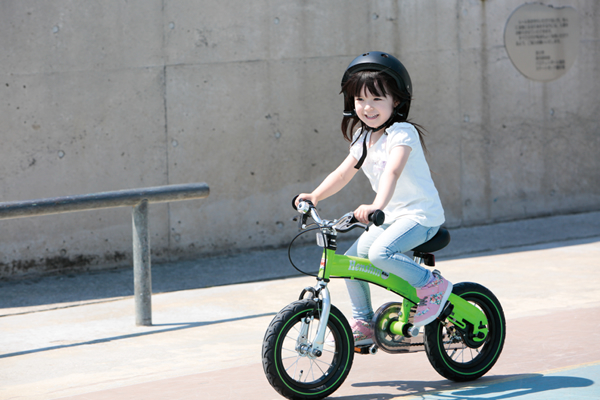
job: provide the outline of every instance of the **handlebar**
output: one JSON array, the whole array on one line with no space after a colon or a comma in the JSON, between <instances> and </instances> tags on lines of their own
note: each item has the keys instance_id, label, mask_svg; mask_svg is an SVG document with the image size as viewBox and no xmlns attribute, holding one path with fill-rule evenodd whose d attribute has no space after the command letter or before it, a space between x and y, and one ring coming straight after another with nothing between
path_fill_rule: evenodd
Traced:
<instances>
[{"instance_id":1,"label":"handlebar","mask_svg":"<svg viewBox=\"0 0 600 400\"><path fill-rule=\"evenodd\" d=\"M385 221L385 213L381 210L376 210L368 216L370 222L371 222L376 226L381 226Z\"/></svg>"},{"instance_id":2,"label":"handlebar","mask_svg":"<svg viewBox=\"0 0 600 400\"><path fill-rule=\"evenodd\" d=\"M300 199L298 206L296 208L296 202L298 195L292 199L292 205L295 210L303 214L301 225L305 224L307 214L309 214L318 225L323 226L328 225L335 228L340 231L346 231L359 226L368 229L368 227L357 220L352 213L348 213L338 220L332 221L322 220L318 214L314 205L311 201ZM385 213L380 210L375 210L373 213L369 214L368 219L376 226L382 225L385 221ZM345 227L342 227L341 223L343 223Z\"/></svg>"}]
</instances>

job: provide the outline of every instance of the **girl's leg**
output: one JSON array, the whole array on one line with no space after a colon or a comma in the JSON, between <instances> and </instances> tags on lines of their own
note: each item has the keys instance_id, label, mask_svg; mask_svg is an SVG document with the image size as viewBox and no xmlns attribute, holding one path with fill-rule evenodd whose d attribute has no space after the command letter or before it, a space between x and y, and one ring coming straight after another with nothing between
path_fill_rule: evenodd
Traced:
<instances>
[{"instance_id":1,"label":"girl's leg","mask_svg":"<svg viewBox=\"0 0 600 400\"><path fill-rule=\"evenodd\" d=\"M420 299L414 318L414 325L420 327L428 324L437 318L452 291L453 285L437 273L433 273L417 264L410 258L401 253L408 251L430 239L436 234L440 227L425 227L409 220L397 220L382 234L378 236L377 240L372 244L369 250L369 260L378 267L401 277L417 289L417 295Z\"/></svg>"},{"instance_id":2,"label":"girl's leg","mask_svg":"<svg viewBox=\"0 0 600 400\"><path fill-rule=\"evenodd\" d=\"M347 279L345 281L349 295L352 307L352 314L354 319L369 322L372 318L374 314L372 307L371 300L370 288L367 282ZM348 250L345 255L367 258L366 254L359 255L357 250L360 237Z\"/></svg>"},{"instance_id":3,"label":"girl's leg","mask_svg":"<svg viewBox=\"0 0 600 400\"><path fill-rule=\"evenodd\" d=\"M374 313L372 307L370 289L368 282L345 279L352 306L353 319L350 323L354 338L355 345L359 346L364 345L369 345L373 343L373 329L371 323ZM372 243L383 230L372 226L368 231L363 234L348 250L345 254L347 255L367 258L369 248Z\"/></svg>"},{"instance_id":4,"label":"girl's leg","mask_svg":"<svg viewBox=\"0 0 600 400\"><path fill-rule=\"evenodd\" d=\"M427 269L414 262L412 258L403 254L408 251L432 238L438 231L440 227L426 227L408 219L398 219L381 233L371 245L368 252L368 258L374 265L383 270L401 277L414 287L419 288L424 286L431 280L432 276L431 272Z\"/></svg>"}]
</instances>

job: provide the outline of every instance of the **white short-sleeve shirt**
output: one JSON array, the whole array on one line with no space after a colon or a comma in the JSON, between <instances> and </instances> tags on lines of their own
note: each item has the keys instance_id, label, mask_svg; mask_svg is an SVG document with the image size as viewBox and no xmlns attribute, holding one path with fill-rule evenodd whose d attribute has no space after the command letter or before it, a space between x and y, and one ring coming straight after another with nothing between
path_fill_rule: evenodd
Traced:
<instances>
[{"instance_id":1,"label":"white short-sleeve shirt","mask_svg":"<svg viewBox=\"0 0 600 400\"><path fill-rule=\"evenodd\" d=\"M388 160L391 151L394 147L404 145L411 148L409 158L398 180L392 198L384 210L386 217L386 221L395 220L402 217L409 218L424 226L440 226L445 220L444 213L438 192L431 177L430 172L416 128L411 124L403 122L394 124L386 129L386 133L368 150L367 156L361 168L369 180L374 191L378 192L379 182ZM363 140L369 140L370 134L355 141L360 129L355 134L350 154L359 161L363 150Z\"/></svg>"}]
</instances>

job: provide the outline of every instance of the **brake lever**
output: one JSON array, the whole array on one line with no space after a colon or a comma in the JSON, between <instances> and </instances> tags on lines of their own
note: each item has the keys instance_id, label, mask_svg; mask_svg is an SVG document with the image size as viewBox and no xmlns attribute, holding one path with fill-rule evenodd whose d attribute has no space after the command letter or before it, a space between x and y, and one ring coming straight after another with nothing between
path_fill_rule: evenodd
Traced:
<instances>
[{"instance_id":1,"label":"brake lever","mask_svg":"<svg viewBox=\"0 0 600 400\"><path fill-rule=\"evenodd\" d=\"M308 214L302 214L300 218L298 218L298 229L301 230L305 227L307 222Z\"/></svg>"},{"instance_id":2,"label":"brake lever","mask_svg":"<svg viewBox=\"0 0 600 400\"><path fill-rule=\"evenodd\" d=\"M355 218L353 213L349 212L343 216L332 225L333 228L340 232L347 232L355 228L361 228L368 231L368 226L360 222Z\"/></svg>"}]
</instances>

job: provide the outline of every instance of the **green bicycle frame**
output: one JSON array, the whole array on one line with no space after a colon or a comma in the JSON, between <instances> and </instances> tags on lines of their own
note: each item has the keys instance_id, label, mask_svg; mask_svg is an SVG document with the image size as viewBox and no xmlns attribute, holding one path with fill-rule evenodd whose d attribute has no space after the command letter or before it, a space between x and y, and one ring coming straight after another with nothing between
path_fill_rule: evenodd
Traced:
<instances>
[{"instance_id":1,"label":"green bicycle frame","mask_svg":"<svg viewBox=\"0 0 600 400\"><path fill-rule=\"evenodd\" d=\"M418 304L420 300L417 296L415 288L402 278L377 268L366 259L356 257L337 254L335 249L324 248L318 278L327 282L331 277L361 280L377 285L401 296L407 300L402 303L402 316L399 316L399 321L392 323L389 328L392 333L403 335L402 328L408 321L410 310L413 306ZM451 294L448 301L454 306L447 319L463 331L472 331L471 340L477 343L483 342L487 336L488 332L487 326L488 322L484 313L478 308L455 294Z\"/></svg>"}]
</instances>

